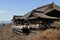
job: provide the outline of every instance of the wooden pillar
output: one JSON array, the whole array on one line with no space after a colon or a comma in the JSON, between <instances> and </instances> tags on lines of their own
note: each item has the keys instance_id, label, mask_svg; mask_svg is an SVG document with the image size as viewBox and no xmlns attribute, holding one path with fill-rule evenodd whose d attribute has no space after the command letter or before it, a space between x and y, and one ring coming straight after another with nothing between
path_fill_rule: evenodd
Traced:
<instances>
[{"instance_id":1,"label":"wooden pillar","mask_svg":"<svg viewBox=\"0 0 60 40\"><path fill-rule=\"evenodd\" d=\"M36 26L36 19L35 21L35 28Z\"/></svg>"},{"instance_id":2,"label":"wooden pillar","mask_svg":"<svg viewBox=\"0 0 60 40\"><path fill-rule=\"evenodd\" d=\"M41 24L40 20L39 23L39 29L40 31Z\"/></svg>"},{"instance_id":3,"label":"wooden pillar","mask_svg":"<svg viewBox=\"0 0 60 40\"><path fill-rule=\"evenodd\" d=\"M29 29L30 27L30 19L29 21Z\"/></svg>"}]
</instances>

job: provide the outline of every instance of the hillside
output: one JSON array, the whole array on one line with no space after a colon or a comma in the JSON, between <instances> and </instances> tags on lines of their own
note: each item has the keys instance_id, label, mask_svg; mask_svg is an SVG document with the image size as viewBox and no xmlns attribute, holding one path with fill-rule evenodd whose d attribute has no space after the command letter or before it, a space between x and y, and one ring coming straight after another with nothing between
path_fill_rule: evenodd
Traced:
<instances>
[{"instance_id":1,"label":"hillside","mask_svg":"<svg viewBox=\"0 0 60 40\"><path fill-rule=\"evenodd\" d=\"M28 35L22 34L24 33L16 34L17 33L13 34L12 35L11 24L7 24L9 25L4 25L0 26L0 40L60 40L60 29L49 29L42 31L34 31L32 32Z\"/></svg>"}]
</instances>

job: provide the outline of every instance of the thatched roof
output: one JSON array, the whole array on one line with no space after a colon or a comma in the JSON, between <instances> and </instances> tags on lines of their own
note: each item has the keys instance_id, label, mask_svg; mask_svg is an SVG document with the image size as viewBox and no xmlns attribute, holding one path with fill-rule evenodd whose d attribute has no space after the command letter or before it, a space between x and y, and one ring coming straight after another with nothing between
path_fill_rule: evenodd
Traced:
<instances>
[{"instance_id":1,"label":"thatched roof","mask_svg":"<svg viewBox=\"0 0 60 40\"><path fill-rule=\"evenodd\" d=\"M39 13L35 13L38 17L42 18L51 19L60 19L60 18L48 16L44 14Z\"/></svg>"},{"instance_id":2,"label":"thatched roof","mask_svg":"<svg viewBox=\"0 0 60 40\"><path fill-rule=\"evenodd\" d=\"M36 15L41 18L54 19L60 19L60 18L49 16L45 14L54 10L60 11L60 7L56 5L53 3L50 4L48 4L41 7L39 7L26 14L23 16L14 16L15 19L19 19L17 18L22 19L31 19L29 17L32 13L32 15ZM33 18L34 18L34 17L30 17ZM35 18L36 18L37 17L35 17Z\"/></svg>"},{"instance_id":3,"label":"thatched roof","mask_svg":"<svg viewBox=\"0 0 60 40\"><path fill-rule=\"evenodd\" d=\"M28 13L23 16L24 19L27 19L32 13L32 11Z\"/></svg>"},{"instance_id":4,"label":"thatched roof","mask_svg":"<svg viewBox=\"0 0 60 40\"><path fill-rule=\"evenodd\" d=\"M24 16L20 16L14 15L12 20L13 20L16 19L14 20L20 19L24 19L22 17Z\"/></svg>"},{"instance_id":5,"label":"thatched roof","mask_svg":"<svg viewBox=\"0 0 60 40\"><path fill-rule=\"evenodd\" d=\"M35 11L42 11L44 14L46 11L49 12L49 10L54 10L55 9L59 11L60 11L60 7L57 5L53 3L49 4L36 8Z\"/></svg>"}]
</instances>

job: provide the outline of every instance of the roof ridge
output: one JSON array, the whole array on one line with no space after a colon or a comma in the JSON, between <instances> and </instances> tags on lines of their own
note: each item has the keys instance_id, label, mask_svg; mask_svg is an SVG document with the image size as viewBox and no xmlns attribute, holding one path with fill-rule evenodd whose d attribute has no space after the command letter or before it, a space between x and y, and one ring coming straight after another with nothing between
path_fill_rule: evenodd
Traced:
<instances>
[{"instance_id":1,"label":"roof ridge","mask_svg":"<svg viewBox=\"0 0 60 40\"><path fill-rule=\"evenodd\" d=\"M37 9L42 8L48 6L52 4L53 6L54 3L55 2L47 4L46 4L42 6L38 7L37 8Z\"/></svg>"},{"instance_id":2,"label":"roof ridge","mask_svg":"<svg viewBox=\"0 0 60 40\"><path fill-rule=\"evenodd\" d=\"M34 10L46 7L48 7L48 6L52 8L53 7L54 9L54 6L59 6L57 5L53 2L39 7L38 7L35 9Z\"/></svg>"}]
</instances>

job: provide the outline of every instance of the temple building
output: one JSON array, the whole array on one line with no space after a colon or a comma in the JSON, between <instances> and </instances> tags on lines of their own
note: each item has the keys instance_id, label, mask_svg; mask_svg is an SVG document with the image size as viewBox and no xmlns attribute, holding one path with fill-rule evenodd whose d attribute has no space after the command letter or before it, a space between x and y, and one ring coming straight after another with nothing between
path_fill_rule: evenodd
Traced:
<instances>
[{"instance_id":1,"label":"temple building","mask_svg":"<svg viewBox=\"0 0 60 40\"><path fill-rule=\"evenodd\" d=\"M40 30L41 29L45 29L50 28L56 26L60 26L60 24L56 24L59 23L60 23L60 6L57 5L53 3L52 3L39 7L35 9L34 9L28 13L22 16L14 15L12 20L13 22L13 26L15 26L16 28L20 28L21 29L25 27L29 28L27 29L31 28L35 28ZM13 27L13 28L14 28L15 27Z\"/></svg>"}]
</instances>

